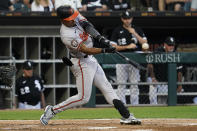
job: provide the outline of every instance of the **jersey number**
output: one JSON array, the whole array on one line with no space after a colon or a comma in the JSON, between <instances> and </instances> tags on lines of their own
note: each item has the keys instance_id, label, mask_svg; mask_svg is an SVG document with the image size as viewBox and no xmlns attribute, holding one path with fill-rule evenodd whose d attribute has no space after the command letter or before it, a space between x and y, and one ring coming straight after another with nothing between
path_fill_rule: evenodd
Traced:
<instances>
[{"instance_id":1,"label":"jersey number","mask_svg":"<svg viewBox=\"0 0 197 131\"><path fill-rule=\"evenodd\" d=\"M121 45L126 45L127 44L126 39L127 38L120 38L122 39L118 39L118 44Z\"/></svg>"},{"instance_id":2,"label":"jersey number","mask_svg":"<svg viewBox=\"0 0 197 131\"><path fill-rule=\"evenodd\" d=\"M31 92L30 91L30 90L28 86L25 87L20 89L21 95L23 95Z\"/></svg>"}]
</instances>

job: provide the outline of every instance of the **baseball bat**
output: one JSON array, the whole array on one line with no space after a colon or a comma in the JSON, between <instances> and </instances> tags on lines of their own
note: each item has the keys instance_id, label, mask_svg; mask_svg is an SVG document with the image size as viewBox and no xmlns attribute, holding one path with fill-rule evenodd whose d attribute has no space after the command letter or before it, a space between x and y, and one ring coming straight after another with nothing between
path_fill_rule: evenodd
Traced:
<instances>
[{"instance_id":1,"label":"baseball bat","mask_svg":"<svg viewBox=\"0 0 197 131\"><path fill-rule=\"evenodd\" d=\"M119 52L117 51L114 52L121 57L128 63L141 70L142 70L146 71L147 69L143 66L136 62L123 55ZM112 45L108 44L105 44L105 46L109 47Z\"/></svg>"},{"instance_id":2,"label":"baseball bat","mask_svg":"<svg viewBox=\"0 0 197 131\"><path fill-rule=\"evenodd\" d=\"M141 70L142 70L146 71L147 69L143 66L136 62L130 59L119 52L117 51L114 52L121 57L128 63Z\"/></svg>"}]
</instances>

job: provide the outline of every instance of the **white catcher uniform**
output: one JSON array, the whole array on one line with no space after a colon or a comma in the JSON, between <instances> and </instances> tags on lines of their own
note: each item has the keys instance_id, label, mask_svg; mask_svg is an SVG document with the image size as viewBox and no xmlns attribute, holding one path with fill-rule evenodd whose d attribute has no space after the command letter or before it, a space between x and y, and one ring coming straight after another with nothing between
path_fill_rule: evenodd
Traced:
<instances>
[{"instance_id":1,"label":"white catcher uniform","mask_svg":"<svg viewBox=\"0 0 197 131\"><path fill-rule=\"evenodd\" d=\"M108 81L105 75L103 70L95 58L91 55L87 56L87 55L79 51L80 45L80 44L84 43L89 48L93 47L93 42L90 36L84 32L84 30L79 25L72 27L66 27L66 26L62 24L60 32L62 41L69 50L72 57L71 60L74 65L72 67L71 65L71 70L74 75L76 78L76 82L78 93L77 95L71 97L59 104L54 106L53 109L55 113L61 112L62 111L73 107L82 105L88 102L90 98L92 89L92 84L93 84L98 88L100 89L109 104L113 104L113 100L116 99L120 100L114 91L111 85Z\"/></svg>"}]
</instances>

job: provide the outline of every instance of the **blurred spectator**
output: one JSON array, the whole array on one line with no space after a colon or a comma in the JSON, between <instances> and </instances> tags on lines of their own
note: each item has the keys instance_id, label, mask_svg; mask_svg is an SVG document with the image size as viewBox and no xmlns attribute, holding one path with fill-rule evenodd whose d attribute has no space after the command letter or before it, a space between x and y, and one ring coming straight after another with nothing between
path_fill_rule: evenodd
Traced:
<instances>
[{"instance_id":1,"label":"blurred spectator","mask_svg":"<svg viewBox=\"0 0 197 131\"><path fill-rule=\"evenodd\" d=\"M189 1L187 0L159 0L159 4L158 2L159 6L159 10L162 11L166 10L171 11L179 11L183 10L185 2Z\"/></svg>"},{"instance_id":2,"label":"blurred spectator","mask_svg":"<svg viewBox=\"0 0 197 131\"><path fill-rule=\"evenodd\" d=\"M184 11L190 11L191 5L191 1L193 0L187 0L187 2L185 2L184 9Z\"/></svg>"},{"instance_id":3,"label":"blurred spectator","mask_svg":"<svg viewBox=\"0 0 197 131\"><path fill-rule=\"evenodd\" d=\"M82 10L85 11L104 11L108 9L107 5L107 1L105 0L82 0Z\"/></svg>"},{"instance_id":4,"label":"blurred spectator","mask_svg":"<svg viewBox=\"0 0 197 131\"><path fill-rule=\"evenodd\" d=\"M55 0L54 4L55 2L54 6L55 4L55 9L56 9L61 6L66 5L68 5L72 7L73 9L81 11L82 9L82 7L81 0Z\"/></svg>"},{"instance_id":5,"label":"blurred spectator","mask_svg":"<svg viewBox=\"0 0 197 131\"><path fill-rule=\"evenodd\" d=\"M168 64L164 63L160 63L156 64L148 64L148 69L150 76L148 79L148 82L167 82L168 80ZM162 96L158 97L157 94L158 93L168 93L168 85L154 85L156 86L150 85L149 94L150 104L167 104L167 96ZM161 53L165 52L167 53L174 52L176 51L175 46L175 40L174 38L169 36L169 37L166 38L164 42L164 45L158 48L153 52L157 53ZM182 73L183 67L180 65L178 65L177 68L177 77L179 82L183 81L182 80ZM182 91L182 87L180 84L177 89L177 92L181 92Z\"/></svg>"},{"instance_id":6,"label":"blurred spectator","mask_svg":"<svg viewBox=\"0 0 197 131\"><path fill-rule=\"evenodd\" d=\"M33 74L33 62L29 61L25 61L23 64L23 76L19 77L16 81L16 101L15 106L19 105L18 106L18 108L23 109L40 109L42 104L42 107L45 107L45 102L44 95L43 90L44 92L44 87L43 87L41 79L37 76Z\"/></svg>"},{"instance_id":7,"label":"blurred spectator","mask_svg":"<svg viewBox=\"0 0 197 131\"><path fill-rule=\"evenodd\" d=\"M157 6L156 2L157 4L157 0L140 0L143 5L143 6L147 8L147 11L150 11L157 10L156 4ZM153 8L154 5L154 10Z\"/></svg>"},{"instance_id":8,"label":"blurred spectator","mask_svg":"<svg viewBox=\"0 0 197 131\"><path fill-rule=\"evenodd\" d=\"M30 0L30 4L32 4L34 0Z\"/></svg>"},{"instance_id":9,"label":"blurred spectator","mask_svg":"<svg viewBox=\"0 0 197 131\"><path fill-rule=\"evenodd\" d=\"M131 44L133 45L133 48L128 50L123 51L125 52L130 52L139 51L141 50L141 46L142 44L147 42L147 39L141 28L137 27L136 27L132 24L133 18L130 12L128 11L124 11L121 17L122 25L114 29L113 34L112 32L111 40L117 43L118 44L116 45L123 46ZM117 83L127 83L128 80L131 83L138 83L136 82L140 81L140 76L139 69L130 64L116 64L116 69ZM139 104L139 92L138 85L131 85L130 88L130 101L132 105L136 105ZM126 90L126 85L119 85L117 90L117 94L121 101L126 104L126 96L125 96L127 89Z\"/></svg>"},{"instance_id":10,"label":"blurred spectator","mask_svg":"<svg viewBox=\"0 0 197 131\"><path fill-rule=\"evenodd\" d=\"M45 12L49 12L53 11L54 7L52 2L50 1L52 0L34 0L31 5L31 11L36 11Z\"/></svg>"},{"instance_id":11,"label":"blurred spectator","mask_svg":"<svg viewBox=\"0 0 197 131\"><path fill-rule=\"evenodd\" d=\"M191 5L191 11L197 11L197 0L192 0Z\"/></svg>"},{"instance_id":12,"label":"blurred spectator","mask_svg":"<svg viewBox=\"0 0 197 131\"><path fill-rule=\"evenodd\" d=\"M0 10L7 11L14 11L14 8L10 0L0 0Z\"/></svg>"},{"instance_id":13,"label":"blurred spectator","mask_svg":"<svg viewBox=\"0 0 197 131\"><path fill-rule=\"evenodd\" d=\"M17 11L22 11L26 12L31 11L31 3L30 5L29 0L16 0L16 3L12 6L14 6L14 10Z\"/></svg>"},{"instance_id":14,"label":"blurred spectator","mask_svg":"<svg viewBox=\"0 0 197 131\"><path fill-rule=\"evenodd\" d=\"M16 0L10 0L11 3L14 4L18 1Z\"/></svg>"},{"instance_id":15,"label":"blurred spectator","mask_svg":"<svg viewBox=\"0 0 197 131\"><path fill-rule=\"evenodd\" d=\"M130 0L108 0L108 2L107 3L109 8L114 11L128 10L129 9L130 10L131 9L130 4Z\"/></svg>"}]
</instances>

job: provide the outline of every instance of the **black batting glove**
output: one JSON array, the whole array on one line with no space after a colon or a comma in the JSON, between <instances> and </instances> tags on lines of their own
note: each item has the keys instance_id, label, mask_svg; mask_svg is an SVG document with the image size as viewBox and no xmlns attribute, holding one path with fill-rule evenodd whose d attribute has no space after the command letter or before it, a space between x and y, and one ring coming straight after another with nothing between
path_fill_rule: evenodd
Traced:
<instances>
[{"instance_id":1,"label":"black batting glove","mask_svg":"<svg viewBox=\"0 0 197 131\"><path fill-rule=\"evenodd\" d=\"M99 42L100 43L107 46L108 48L110 45L110 41L104 37L100 35L99 36L98 34L97 39Z\"/></svg>"},{"instance_id":2,"label":"black batting glove","mask_svg":"<svg viewBox=\"0 0 197 131\"><path fill-rule=\"evenodd\" d=\"M108 48L102 48L101 52L104 53L115 53L116 49L116 48L110 45L110 47Z\"/></svg>"}]
</instances>

